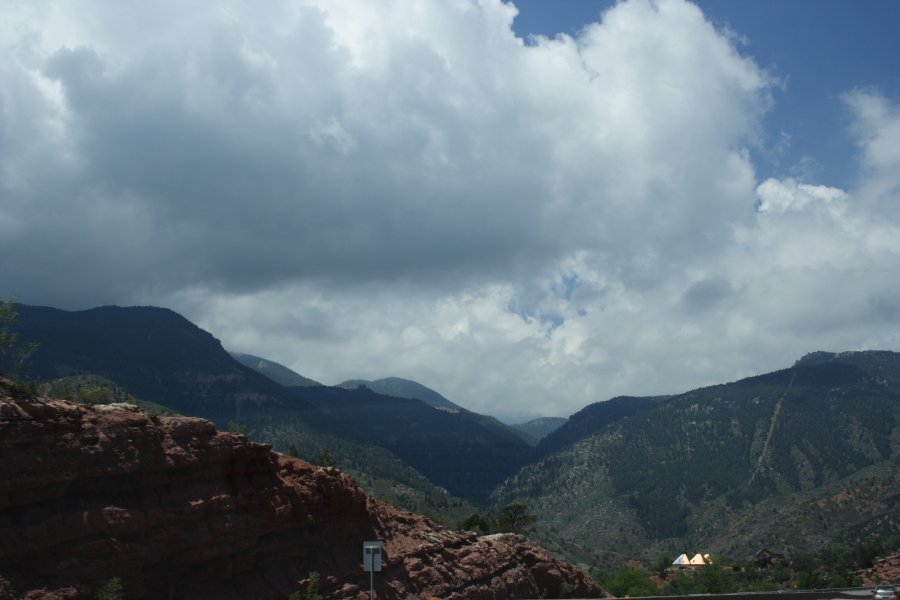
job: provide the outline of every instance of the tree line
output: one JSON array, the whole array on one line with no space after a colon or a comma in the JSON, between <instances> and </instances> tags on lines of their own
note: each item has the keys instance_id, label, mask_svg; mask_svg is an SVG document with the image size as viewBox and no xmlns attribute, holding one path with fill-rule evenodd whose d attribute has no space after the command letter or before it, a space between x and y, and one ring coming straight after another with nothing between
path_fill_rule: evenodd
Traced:
<instances>
[{"instance_id":1,"label":"tree line","mask_svg":"<svg viewBox=\"0 0 900 600\"><path fill-rule=\"evenodd\" d=\"M797 555L762 566L751 560L739 561L723 555L713 555L711 564L690 569L672 570L673 557L666 553L661 554L648 566L632 561L613 571L604 573L596 569L591 569L591 576L601 584L607 592L617 597L633 597L666 595L719 594L786 590L829 589L862 586L859 571L872 567L877 558L894 554L900 551L900 535L892 535L886 538L875 536L854 545L833 544L821 552L811 555Z\"/></svg>"}]
</instances>

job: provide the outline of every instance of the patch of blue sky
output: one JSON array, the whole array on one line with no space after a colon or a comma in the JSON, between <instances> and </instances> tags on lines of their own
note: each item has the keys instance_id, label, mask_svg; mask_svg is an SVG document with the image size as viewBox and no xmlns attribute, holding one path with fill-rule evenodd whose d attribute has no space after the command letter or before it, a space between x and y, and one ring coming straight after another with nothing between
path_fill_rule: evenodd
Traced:
<instances>
[{"instance_id":1,"label":"patch of blue sky","mask_svg":"<svg viewBox=\"0 0 900 600\"><path fill-rule=\"evenodd\" d=\"M545 311L532 307L527 307L521 304L517 301L512 301L507 306L507 310L518 316L528 322L537 320L543 327L548 328L548 334L565 323L565 317L557 312Z\"/></svg>"},{"instance_id":2,"label":"patch of blue sky","mask_svg":"<svg viewBox=\"0 0 900 600\"><path fill-rule=\"evenodd\" d=\"M739 54L753 60L773 78L772 106L764 117L762 138L750 148L758 179L791 177L846 189L854 187L859 178L850 112L844 100L845 94L855 90L873 90L895 102L900 101L900 72L897 68L900 51L900 2L893 0L874 0L863 3L846 0L819 0L812 2L773 0L694 0L712 24L721 31L730 31ZM553 38L561 32L576 37L589 24L600 20L602 13L616 4L614 0L511 0L520 9L512 28L527 41L530 34Z\"/></svg>"},{"instance_id":3,"label":"patch of blue sky","mask_svg":"<svg viewBox=\"0 0 900 600\"><path fill-rule=\"evenodd\" d=\"M565 316L558 311L547 310L520 300L515 300L507 305L508 310L527 321L536 320L551 331L561 326L565 321ZM566 274L558 276L550 286L550 290L555 298L565 301L570 303L577 288L581 285L582 281L576 274ZM583 308L577 311L578 316L585 316L587 313Z\"/></svg>"},{"instance_id":4,"label":"patch of blue sky","mask_svg":"<svg viewBox=\"0 0 900 600\"><path fill-rule=\"evenodd\" d=\"M580 282L580 280L577 275L564 275L552 287L553 292L559 297L567 301L571 300L574 293Z\"/></svg>"}]
</instances>

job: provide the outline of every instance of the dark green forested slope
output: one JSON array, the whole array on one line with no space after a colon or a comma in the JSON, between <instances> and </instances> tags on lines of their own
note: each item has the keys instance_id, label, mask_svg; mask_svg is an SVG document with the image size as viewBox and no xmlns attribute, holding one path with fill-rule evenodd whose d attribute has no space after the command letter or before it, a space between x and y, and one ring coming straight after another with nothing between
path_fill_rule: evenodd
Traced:
<instances>
[{"instance_id":1,"label":"dark green forested slope","mask_svg":"<svg viewBox=\"0 0 900 600\"><path fill-rule=\"evenodd\" d=\"M38 347L29 361L29 375L43 381L76 374L92 374L105 377L123 386L138 397L167 406L181 413L209 418L221 424L232 419L243 419L259 411L313 409L286 395L280 386L234 360L213 336L171 310L153 307L123 307L109 306L80 311L65 311L53 308L20 305L16 306L19 316L16 330L23 342L38 342Z\"/></svg>"},{"instance_id":2,"label":"dark green forested slope","mask_svg":"<svg viewBox=\"0 0 900 600\"><path fill-rule=\"evenodd\" d=\"M535 438L515 428L504 424L494 417L473 412L468 410L446 398L438 392L415 381L394 377L389 377L376 380L353 379L342 382L337 387L353 390L363 386L379 394L399 398L420 400L433 407L452 413L464 413L468 415L468 420L473 420L478 422L480 426L496 431L497 435L505 438L510 432L527 444L532 445L536 443ZM496 481L490 485L496 485Z\"/></svg>"},{"instance_id":3,"label":"dark green forested slope","mask_svg":"<svg viewBox=\"0 0 900 600\"><path fill-rule=\"evenodd\" d=\"M900 482L896 477L900 443L900 354L889 352L814 353L785 370L675 396L656 407L616 422L527 468L503 484L494 496L499 503L524 499L541 518L542 535L559 537L563 546L584 547L587 553L611 550L634 552L703 547L704 551L737 550L753 553L761 543L795 547L815 546L845 535L863 535L866 531L900 522ZM838 505L831 501L836 494L849 494L850 500ZM795 519L798 505L806 510L804 519Z\"/></svg>"},{"instance_id":4,"label":"dark green forested slope","mask_svg":"<svg viewBox=\"0 0 900 600\"><path fill-rule=\"evenodd\" d=\"M29 376L48 382L71 376L102 377L137 397L183 414L203 417L214 421L222 429L237 426L253 439L270 443L279 451L295 450L300 458L316 463L324 456L352 474L377 495L409 509L456 518L471 508L436 486L388 450L375 445L317 407L234 359L213 336L171 310L152 307L103 307L82 311L69 311L18 304L16 330L22 343L36 342L39 346L29 361Z\"/></svg>"},{"instance_id":5,"label":"dark green forested slope","mask_svg":"<svg viewBox=\"0 0 900 600\"><path fill-rule=\"evenodd\" d=\"M545 456L564 448L568 447L580 440L596 433L610 424L656 406L668 398L668 396L650 397L639 397L621 396L605 401L591 404L572 415L559 427L541 439L536 449L536 456Z\"/></svg>"},{"instance_id":6,"label":"dark green forested slope","mask_svg":"<svg viewBox=\"0 0 900 600\"><path fill-rule=\"evenodd\" d=\"M480 415L463 410L450 412L432 407L421 400L380 395L364 386L351 390L333 387L298 387L291 390L299 398L323 411L358 438L382 447L398 456L434 483L447 489L453 494L477 502L486 501L495 486L517 470L530 459L532 449L519 433Z\"/></svg>"}]
</instances>

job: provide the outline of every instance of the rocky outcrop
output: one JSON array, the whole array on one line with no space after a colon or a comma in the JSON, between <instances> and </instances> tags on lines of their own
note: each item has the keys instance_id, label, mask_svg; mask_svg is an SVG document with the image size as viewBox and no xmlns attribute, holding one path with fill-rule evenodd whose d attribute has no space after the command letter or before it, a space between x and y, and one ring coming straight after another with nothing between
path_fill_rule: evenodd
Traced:
<instances>
[{"instance_id":1,"label":"rocky outcrop","mask_svg":"<svg viewBox=\"0 0 900 600\"><path fill-rule=\"evenodd\" d=\"M383 571L375 576L376 597L500 598L574 595L578 597L600 596L600 588L580 572L518 535L481 536L447 530L423 517L401 511L366 496L347 475L272 452L268 445L251 442L239 434L218 432L207 420L183 417L155 417L125 404L88 407L57 400L11 398L0 393L0 597L89 598L109 578L120 577L127 598L283 598L306 585L311 572L320 574L319 591L328 598L366 597L370 581L362 569L362 542L379 539L384 547Z\"/></svg>"},{"instance_id":2,"label":"rocky outcrop","mask_svg":"<svg viewBox=\"0 0 900 600\"><path fill-rule=\"evenodd\" d=\"M869 587L884 583L900 582L900 553L892 556L876 560L872 567L864 570L859 573L863 585Z\"/></svg>"}]
</instances>

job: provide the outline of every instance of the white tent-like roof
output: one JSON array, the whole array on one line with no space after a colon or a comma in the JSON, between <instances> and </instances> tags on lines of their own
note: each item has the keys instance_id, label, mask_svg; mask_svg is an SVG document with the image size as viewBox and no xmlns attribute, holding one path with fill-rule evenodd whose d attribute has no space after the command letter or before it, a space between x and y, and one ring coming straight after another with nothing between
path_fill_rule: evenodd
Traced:
<instances>
[{"instance_id":1,"label":"white tent-like roof","mask_svg":"<svg viewBox=\"0 0 900 600\"><path fill-rule=\"evenodd\" d=\"M676 565L688 565L690 564L690 560L686 554L682 554L671 564Z\"/></svg>"},{"instance_id":2,"label":"white tent-like roof","mask_svg":"<svg viewBox=\"0 0 900 600\"><path fill-rule=\"evenodd\" d=\"M711 564L709 554L703 555L699 553L692 557L689 564L694 565L702 565Z\"/></svg>"}]
</instances>

